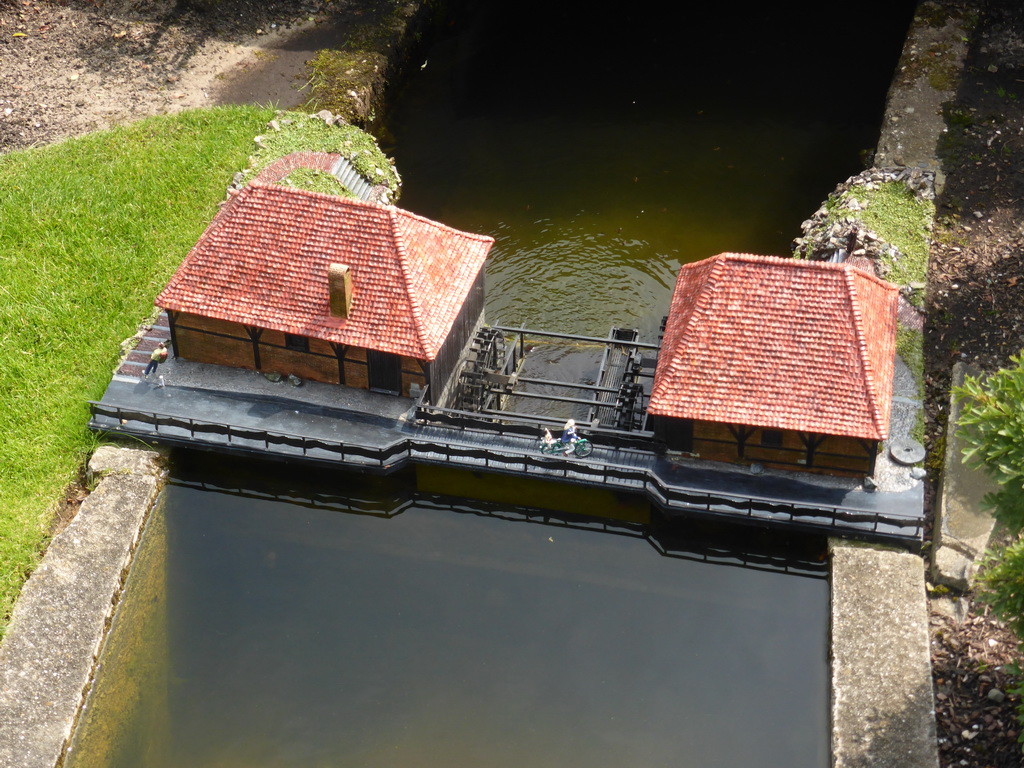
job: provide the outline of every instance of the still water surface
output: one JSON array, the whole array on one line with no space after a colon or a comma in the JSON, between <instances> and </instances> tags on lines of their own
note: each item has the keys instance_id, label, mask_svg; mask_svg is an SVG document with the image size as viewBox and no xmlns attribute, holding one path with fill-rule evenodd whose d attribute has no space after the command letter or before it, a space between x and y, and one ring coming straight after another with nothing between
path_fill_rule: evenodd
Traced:
<instances>
[{"instance_id":1,"label":"still water surface","mask_svg":"<svg viewBox=\"0 0 1024 768\"><path fill-rule=\"evenodd\" d=\"M458 512L423 502L396 481L372 484L349 476L313 477L262 467L252 470L182 455L145 536L69 761L68 768L290 766L690 766L822 768L828 765L827 582L662 557L643 539L506 521L465 503ZM611 324L639 327L645 340L655 340L679 264L728 250L783 254L804 220L837 182L862 168L859 153L875 143L885 93L912 4L868 0L857 7L819 5L806 19L774 5L754 10L725 5L665 12L628 4L602 15L590 4L525 2L470 4L430 50L388 117L384 142L406 181L402 206L457 227L497 237L488 268L488 315L493 322L604 336ZM327 492L332 504L308 503ZM201 486L249 489L237 494Z\"/></svg>"},{"instance_id":2,"label":"still water surface","mask_svg":"<svg viewBox=\"0 0 1024 768\"><path fill-rule=\"evenodd\" d=\"M665 558L643 538L512 521L484 514L495 509L463 504L452 510L347 475L332 478L350 488L350 500L310 508L315 485L286 492L293 500L266 499L194 485L212 468L229 477L231 465L188 465L164 493L105 654L104 664L68 766L194 766L552 766L770 766L827 766L827 581ZM266 486L253 472L245 484ZM341 512L347 502L364 514ZM136 640L154 634L146 648Z\"/></svg>"}]
</instances>

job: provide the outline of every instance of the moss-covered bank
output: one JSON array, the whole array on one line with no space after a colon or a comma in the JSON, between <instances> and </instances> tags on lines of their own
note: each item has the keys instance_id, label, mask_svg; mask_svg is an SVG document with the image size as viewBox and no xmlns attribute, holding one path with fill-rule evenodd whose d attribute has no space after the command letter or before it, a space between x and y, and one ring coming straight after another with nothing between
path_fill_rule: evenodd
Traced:
<instances>
[{"instance_id":1,"label":"moss-covered bank","mask_svg":"<svg viewBox=\"0 0 1024 768\"><path fill-rule=\"evenodd\" d=\"M313 112L326 109L355 125L371 130L377 128L382 120L388 96L399 83L410 65L429 39L433 30L450 12L452 3L447 0L397 0L393 2L378 2L374 0L360 0L347 39L335 49L322 50L309 64L309 97L303 108Z\"/></svg>"}]
</instances>

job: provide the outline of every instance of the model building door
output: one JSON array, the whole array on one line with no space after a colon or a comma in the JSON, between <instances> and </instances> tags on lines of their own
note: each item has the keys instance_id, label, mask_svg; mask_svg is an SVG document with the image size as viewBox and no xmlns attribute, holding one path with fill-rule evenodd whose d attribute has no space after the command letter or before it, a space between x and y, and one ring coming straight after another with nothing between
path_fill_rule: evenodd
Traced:
<instances>
[{"instance_id":1,"label":"model building door","mask_svg":"<svg viewBox=\"0 0 1024 768\"><path fill-rule=\"evenodd\" d=\"M396 355L368 349L367 355L369 384L369 388L374 391L396 394L401 394L401 358Z\"/></svg>"}]
</instances>

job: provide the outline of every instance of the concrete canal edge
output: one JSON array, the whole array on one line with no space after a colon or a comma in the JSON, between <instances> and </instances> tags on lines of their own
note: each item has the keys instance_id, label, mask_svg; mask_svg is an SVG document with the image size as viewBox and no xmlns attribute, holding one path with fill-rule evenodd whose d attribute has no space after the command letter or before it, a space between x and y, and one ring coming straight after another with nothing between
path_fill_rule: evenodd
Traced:
<instances>
[{"instance_id":1,"label":"concrete canal edge","mask_svg":"<svg viewBox=\"0 0 1024 768\"><path fill-rule=\"evenodd\" d=\"M97 660L139 539L164 480L164 461L160 453L131 447L101 446L91 459L88 470L100 481L70 525L52 542L43 561L24 588L0 652L0 768L54 768L60 765L91 683ZM835 541L830 545L832 604L831 639L833 765L839 768L858 766L913 768L934 768L938 761L932 691L924 565L919 555Z\"/></svg>"},{"instance_id":2,"label":"concrete canal edge","mask_svg":"<svg viewBox=\"0 0 1024 768\"><path fill-rule=\"evenodd\" d=\"M830 545L831 575L831 679L833 767L838 768L937 768L939 761L931 670L928 612L923 561L918 555L834 541Z\"/></svg>"},{"instance_id":3,"label":"concrete canal edge","mask_svg":"<svg viewBox=\"0 0 1024 768\"><path fill-rule=\"evenodd\" d=\"M0 650L0 768L52 768L60 764L89 687L97 659L147 516L156 500L163 481L165 462L156 451L103 446L97 449L89 463L89 474L99 481L71 523L51 543L44 558L22 590Z\"/></svg>"},{"instance_id":4,"label":"concrete canal edge","mask_svg":"<svg viewBox=\"0 0 1024 768\"><path fill-rule=\"evenodd\" d=\"M948 424L941 482L937 494L936 522L934 527L931 560L931 578L934 583L950 587L960 592L967 591L971 586L978 567L978 562L988 547L995 523L994 519L984 506L983 500L988 493L998 491L998 485L982 471L965 465L962 459L964 445L957 428L963 405L951 394L948 413ZM952 371L952 387L962 386L967 376L978 377L983 373L977 366L957 362Z\"/></svg>"},{"instance_id":5,"label":"concrete canal edge","mask_svg":"<svg viewBox=\"0 0 1024 768\"><path fill-rule=\"evenodd\" d=\"M834 540L830 542L832 765L837 768L935 768L940 765L934 702L925 561L919 555ZM941 4L921 2L905 41L903 52L887 100L875 161L876 166L916 168L934 173L937 194L945 181L936 153L940 136L946 130L941 105L954 98L958 77L935 77L942 73L962 73L966 56L968 35L956 14L939 13ZM943 477L960 466L957 457L947 452ZM951 418L947 433L954 431L955 419Z\"/></svg>"},{"instance_id":6,"label":"concrete canal edge","mask_svg":"<svg viewBox=\"0 0 1024 768\"><path fill-rule=\"evenodd\" d=\"M937 495L930 563L915 555L833 542L831 546L832 618L831 634L833 767L898 768L938 767L939 763L932 677L926 571L933 582L963 591L970 588L978 559L987 547L995 523L983 505L983 497L994 485L983 472L963 464L957 426L961 406L951 395L941 478ZM942 15L942 4L923 2L908 35L897 75L889 94L876 163L935 171L937 192L943 187L942 168L935 155L944 124L941 104L954 98L956 77L932 76L963 72L968 36L955 14ZM953 367L952 386L962 385L965 375L978 375L979 370L959 363ZM940 24L929 23L928 18L943 18ZM945 82L946 91L934 86Z\"/></svg>"}]
</instances>

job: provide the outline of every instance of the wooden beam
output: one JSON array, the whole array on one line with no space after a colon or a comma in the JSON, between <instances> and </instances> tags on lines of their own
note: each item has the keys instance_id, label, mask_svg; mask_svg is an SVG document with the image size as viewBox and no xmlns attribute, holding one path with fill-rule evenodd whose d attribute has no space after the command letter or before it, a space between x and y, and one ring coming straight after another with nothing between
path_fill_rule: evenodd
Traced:
<instances>
[{"instance_id":1,"label":"wooden beam","mask_svg":"<svg viewBox=\"0 0 1024 768\"><path fill-rule=\"evenodd\" d=\"M259 339L263 332L263 329L253 326L243 326L248 334L253 346L253 353L254 365L256 370L261 370L261 363L259 345Z\"/></svg>"}]
</instances>

